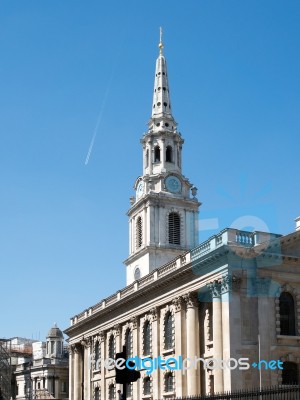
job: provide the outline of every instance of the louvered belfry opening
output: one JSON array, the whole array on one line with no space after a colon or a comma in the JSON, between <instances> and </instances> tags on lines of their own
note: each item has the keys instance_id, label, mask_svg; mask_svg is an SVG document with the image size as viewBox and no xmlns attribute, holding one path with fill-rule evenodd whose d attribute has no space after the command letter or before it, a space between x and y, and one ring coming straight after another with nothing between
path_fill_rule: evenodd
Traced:
<instances>
[{"instance_id":1,"label":"louvered belfry opening","mask_svg":"<svg viewBox=\"0 0 300 400\"><path fill-rule=\"evenodd\" d=\"M180 217L178 213L173 212L171 213L170 213L168 218L169 226L169 244L180 245Z\"/></svg>"},{"instance_id":2,"label":"louvered belfry opening","mask_svg":"<svg viewBox=\"0 0 300 400\"><path fill-rule=\"evenodd\" d=\"M136 247L137 249L141 247L143 242L142 231L142 221L141 217L139 217L137 218L136 229Z\"/></svg>"}]
</instances>

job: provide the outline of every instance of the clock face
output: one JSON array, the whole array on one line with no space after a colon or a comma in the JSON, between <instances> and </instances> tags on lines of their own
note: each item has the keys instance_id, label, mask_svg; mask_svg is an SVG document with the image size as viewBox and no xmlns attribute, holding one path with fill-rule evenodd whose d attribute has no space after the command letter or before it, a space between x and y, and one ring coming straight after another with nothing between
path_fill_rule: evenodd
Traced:
<instances>
[{"instance_id":1,"label":"clock face","mask_svg":"<svg viewBox=\"0 0 300 400\"><path fill-rule=\"evenodd\" d=\"M181 185L182 187L180 180L175 176L171 175L166 178L165 183L167 190L173 193L177 193L181 192Z\"/></svg>"},{"instance_id":2,"label":"clock face","mask_svg":"<svg viewBox=\"0 0 300 400\"><path fill-rule=\"evenodd\" d=\"M143 181L140 181L137 187L136 194L138 199L139 198L142 196L144 187Z\"/></svg>"}]
</instances>

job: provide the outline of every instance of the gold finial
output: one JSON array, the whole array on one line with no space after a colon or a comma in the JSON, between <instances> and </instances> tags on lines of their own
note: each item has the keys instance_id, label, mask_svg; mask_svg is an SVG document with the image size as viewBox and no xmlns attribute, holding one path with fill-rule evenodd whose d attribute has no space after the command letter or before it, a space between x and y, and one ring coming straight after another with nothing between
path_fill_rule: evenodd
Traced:
<instances>
[{"instance_id":1,"label":"gold finial","mask_svg":"<svg viewBox=\"0 0 300 400\"><path fill-rule=\"evenodd\" d=\"M160 41L158 46L160 50L160 54L162 54L162 51L164 47L163 45L162 38L162 27L160 27Z\"/></svg>"}]
</instances>

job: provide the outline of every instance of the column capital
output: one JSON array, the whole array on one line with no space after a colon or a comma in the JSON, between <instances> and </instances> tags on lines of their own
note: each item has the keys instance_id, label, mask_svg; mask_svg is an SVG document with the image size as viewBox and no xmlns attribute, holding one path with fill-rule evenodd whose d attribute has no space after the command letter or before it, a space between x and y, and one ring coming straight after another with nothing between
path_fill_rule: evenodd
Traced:
<instances>
[{"instance_id":1,"label":"column capital","mask_svg":"<svg viewBox=\"0 0 300 400\"><path fill-rule=\"evenodd\" d=\"M232 286L232 282L231 278L227 275L225 276L223 276L221 280L221 294L225 293L229 293L227 292L231 291Z\"/></svg>"},{"instance_id":2,"label":"column capital","mask_svg":"<svg viewBox=\"0 0 300 400\"><path fill-rule=\"evenodd\" d=\"M130 322L132 327L132 329L137 329L137 318L138 317L134 316L130 318Z\"/></svg>"},{"instance_id":3,"label":"column capital","mask_svg":"<svg viewBox=\"0 0 300 400\"><path fill-rule=\"evenodd\" d=\"M121 329L120 324L117 324L114 326L115 336L120 336L121 332Z\"/></svg>"},{"instance_id":4,"label":"column capital","mask_svg":"<svg viewBox=\"0 0 300 400\"><path fill-rule=\"evenodd\" d=\"M214 280L214 281L207 284L207 286L210 291L213 298L215 298L220 297L221 293L221 280Z\"/></svg>"},{"instance_id":5,"label":"column capital","mask_svg":"<svg viewBox=\"0 0 300 400\"><path fill-rule=\"evenodd\" d=\"M174 309L175 313L178 312L179 312L183 309L184 303L184 298L181 296L179 296L175 298L172 300L173 306L174 304Z\"/></svg>"},{"instance_id":6,"label":"column capital","mask_svg":"<svg viewBox=\"0 0 300 400\"><path fill-rule=\"evenodd\" d=\"M158 308L156 307L152 307L154 308L151 308L149 312L152 318L152 322L157 320L158 312Z\"/></svg>"},{"instance_id":7,"label":"column capital","mask_svg":"<svg viewBox=\"0 0 300 400\"><path fill-rule=\"evenodd\" d=\"M93 341L95 344L97 341L100 342L100 343L104 341L105 336L103 331L100 331L94 336Z\"/></svg>"},{"instance_id":8,"label":"column capital","mask_svg":"<svg viewBox=\"0 0 300 400\"><path fill-rule=\"evenodd\" d=\"M68 346L68 351L70 355L74 354L75 350L75 345L73 344Z\"/></svg>"},{"instance_id":9,"label":"column capital","mask_svg":"<svg viewBox=\"0 0 300 400\"><path fill-rule=\"evenodd\" d=\"M83 337L80 343L82 347L87 348L89 348L91 346L92 342L92 338L90 336L88 337Z\"/></svg>"},{"instance_id":10,"label":"column capital","mask_svg":"<svg viewBox=\"0 0 300 400\"><path fill-rule=\"evenodd\" d=\"M198 298L197 293L193 292L190 292L182 296L186 304L186 307L189 308L194 308L198 306Z\"/></svg>"},{"instance_id":11,"label":"column capital","mask_svg":"<svg viewBox=\"0 0 300 400\"><path fill-rule=\"evenodd\" d=\"M82 350L82 346L81 342L78 342L74 343L72 346L71 344L72 350L73 352L77 354Z\"/></svg>"}]
</instances>

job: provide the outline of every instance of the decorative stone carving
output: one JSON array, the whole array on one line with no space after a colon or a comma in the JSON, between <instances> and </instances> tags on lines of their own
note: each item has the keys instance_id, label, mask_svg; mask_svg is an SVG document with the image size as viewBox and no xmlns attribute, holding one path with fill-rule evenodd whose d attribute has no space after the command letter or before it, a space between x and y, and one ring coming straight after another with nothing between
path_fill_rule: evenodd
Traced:
<instances>
[{"instance_id":1,"label":"decorative stone carving","mask_svg":"<svg viewBox=\"0 0 300 400\"><path fill-rule=\"evenodd\" d=\"M174 306L174 311L177 312L181 311L183 309L184 301L184 300L182 296L179 296L172 300L172 302Z\"/></svg>"},{"instance_id":2,"label":"decorative stone carving","mask_svg":"<svg viewBox=\"0 0 300 400\"><path fill-rule=\"evenodd\" d=\"M132 328L133 329L137 329L137 325L138 323L137 318L135 315L133 318L132 316L130 320Z\"/></svg>"},{"instance_id":3,"label":"decorative stone carving","mask_svg":"<svg viewBox=\"0 0 300 400\"><path fill-rule=\"evenodd\" d=\"M76 345L74 344L68 346L68 351L70 355L74 354Z\"/></svg>"},{"instance_id":4,"label":"decorative stone carving","mask_svg":"<svg viewBox=\"0 0 300 400\"><path fill-rule=\"evenodd\" d=\"M80 353L82 349L82 344L79 342L76 343L72 345L73 349L73 352L76 353Z\"/></svg>"},{"instance_id":5,"label":"decorative stone carving","mask_svg":"<svg viewBox=\"0 0 300 400\"><path fill-rule=\"evenodd\" d=\"M224 293L228 293L231 289L232 280L231 279L228 275L224 276L223 276L221 280L221 291L222 295Z\"/></svg>"},{"instance_id":6,"label":"decorative stone carving","mask_svg":"<svg viewBox=\"0 0 300 400\"><path fill-rule=\"evenodd\" d=\"M90 337L83 338L85 337L83 337L81 341L81 345L85 348L89 348L90 347L92 343L92 338Z\"/></svg>"},{"instance_id":7,"label":"decorative stone carving","mask_svg":"<svg viewBox=\"0 0 300 400\"><path fill-rule=\"evenodd\" d=\"M158 308L156 307L154 307L150 309L149 313L150 313L152 318L152 322L157 320L158 312Z\"/></svg>"},{"instance_id":8,"label":"decorative stone carving","mask_svg":"<svg viewBox=\"0 0 300 400\"><path fill-rule=\"evenodd\" d=\"M121 329L120 324L118 324L114 326L115 336L120 336L121 333Z\"/></svg>"},{"instance_id":9,"label":"decorative stone carving","mask_svg":"<svg viewBox=\"0 0 300 400\"><path fill-rule=\"evenodd\" d=\"M219 280L214 280L214 281L206 285L211 292L212 297L215 298L220 297L221 293L221 281Z\"/></svg>"},{"instance_id":10,"label":"decorative stone carving","mask_svg":"<svg viewBox=\"0 0 300 400\"><path fill-rule=\"evenodd\" d=\"M189 293L183 296L184 301L185 301L187 309L188 308L193 308L198 306L198 298L197 294L193 292L189 292Z\"/></svg>"}]
</instances>

